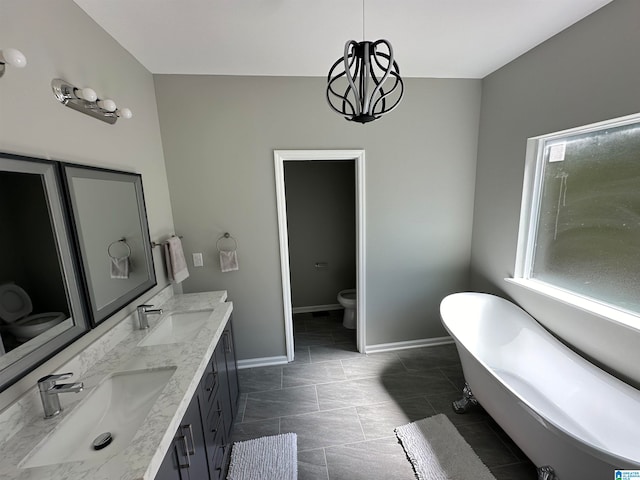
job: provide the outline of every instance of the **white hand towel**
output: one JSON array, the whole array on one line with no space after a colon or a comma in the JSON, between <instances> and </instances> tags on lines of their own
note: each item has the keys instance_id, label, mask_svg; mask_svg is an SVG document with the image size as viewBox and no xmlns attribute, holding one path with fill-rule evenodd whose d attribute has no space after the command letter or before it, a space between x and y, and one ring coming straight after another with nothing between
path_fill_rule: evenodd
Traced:
<instances>
[{"instance_id":1,"label":"white hand towel","mask_svg":"<svg viewBox=\"0 0 640 480\"><path fill-rule=\"evenodd\" d=\"M224 272L236 271L239 270L236 250L228 251L220 250L220 261L221 271Z\"/></svg>"},{"instance_id":2,"label":"white hand towel","mask_svg":"<svg viewBox=\"0 0 640 480\"><path fill-rule=\"evenodd\" d=\"M119 258L115 257L111 257L110 268L110 277L113 279L129 279L129 256Z\"/></svg>"},{"instance_id":3,"label":"white hand towel","mask_svg":"<svg viewBox=\"0 0 640 480\"><path fill-rule=\"evenodd\" d=\"M182 246L180 239L176 236L169 238L165 244L165 259L170 280L176 283L179 283L189 277L189 273Z\"/></svg>"}]
</instances>

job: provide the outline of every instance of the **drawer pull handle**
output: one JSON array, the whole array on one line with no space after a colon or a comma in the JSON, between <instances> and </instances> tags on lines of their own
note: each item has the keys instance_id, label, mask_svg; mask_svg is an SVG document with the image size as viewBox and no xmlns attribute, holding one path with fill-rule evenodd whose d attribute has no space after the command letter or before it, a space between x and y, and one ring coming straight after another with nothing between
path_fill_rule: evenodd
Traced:
<instances>
[{"instance_id":1,"label":"drawer pull handle","mask_svg":"<svg viewBox=\"0 0 640 480\"><path fill-rule=\"evenodd\" d=\"M188 429L191 441L191 449L188 449L188 442L186 441L186 437L184 434L183 436L185 439L185 446L187 447L187 451L186 449L188 455L195 455L195 445L192 426L191 424L187 424L189 425L184 425L180 427L183 429L187 428Z\"/></svg>"},{"instance_id":2,"label":"drawer pull handle","mask_svg":"<svg viewBox=\"0 0 640 480\"><path fill-rule=\"evenodd\" d=\"M210 386L205 387L205 389L208 393L209 392L213 391L215 384L216 386L217 378L217 372L212 372L214 373L209 373L208 376L212 376L213 378Z\"/></svg>"},{"instance_id":3,"label":"drawer pull handle","mask_svg":"<svg viewBox=\"0 0 640 480\"><path fill-rule=\"evenodd\" d=\"M186 464L184 464L179 461L179 468L190 468L190 461L188 449L187 440L185 435L180 435L179 438L181 438L184 443L184 447L186 462Z\"/></svg>"},{"instance_id":4,"label":"drawer pull handle","mask_svg":"<svg viewBox=\"0 0 640 480\"><path fill-rule=\"evenodd\" d=\"M231 348L229 340L229 335L227 331L223 332L223 341L224 349L226 353L230 353L231 352Z\"/></svg>"},{"instance_id":5,"label":"drawer pull handle","mask_svg":"<svg viewBox=\"0 0 640 480\"><path fill-rule=\"evenodd\" d=\"M226 452L228 445L224 445L222 448L223 453L222 456L222 460L224 464L224 458L226 454ZM223 468L223 464L222 464L215 469L221 472Z\"/></svg>"}]
</instances>

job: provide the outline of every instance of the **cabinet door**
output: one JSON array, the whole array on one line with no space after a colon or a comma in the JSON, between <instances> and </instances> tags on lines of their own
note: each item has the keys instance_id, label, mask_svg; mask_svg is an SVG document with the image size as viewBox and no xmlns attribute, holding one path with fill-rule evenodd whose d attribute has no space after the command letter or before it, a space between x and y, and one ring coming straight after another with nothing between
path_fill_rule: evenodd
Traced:
<instances>
[{"instance_id":1,"label":"cabinet door","mask_svg":"<svg viewBox=\"0 0 640 480\"><path fill-rule=\"evenodd\" d=\"M200 383L200 393L202 402L201 407L202 411L208 410L217 392L219 386L219 382L217 368L213 355L207 363L206 368Z\"/></svg>"},{"instance_id":2,"label":"cabinet door","mask_svg":"<svg viewBox=\"0 0 640 480\"><path fill-rule=\"evenodd\" d=\"M203 430L200 413L199 402L199 395L195 394L185 414L178 430L178 436L183 436L185 446L187 453L189 478L192 480L203 480L209 478L209 473Z\"/></svg>"},{"instance_id":3,"label":"cabinet door","mask_svg":"<svg viewBox=\"0 0 640 480\"><path fill-rule=\"evenodd\" d=\"M170 447L155 477L155 480L189 480L188 467L186 460L186 453L183 446L180 445L182 441L179 434L177 435Z\"/></svg>"},{"instance_id":4,"label":"cabinet door","mask_svg":"<svg viewBox=\"0 0 640 480\"><path fill-rule=\"evenodd\" d=\"M228 374L226 366L225 349L224 347L223 336L220 342L217 346L214 352L215 360L218 367L218 374L220 386L218 390L217 397L220 403L224 435L221 442L226 443L232 422L231 402L230 400L228 382Z\"/></svg>"},{"instance_id":5,"label":"cabinet door","mask_svg":"<svg viewBox=\"0 0 640 480\"><path fill-rule=\"evenodd\" d=\"M237 369L237 365L232 325L232 320L231 317L223 333L222 339L225 355L225 360L227 371L227 377L229 389L229 398L231 406L231 421L235 418L237 413L239 396L239 383ZM229 427L230 427L232 422L230 422Z\"/></svg>"},{"instance_id":6,"label":"cabinet door","mask_svg":"<svg viewBox=\"0 0 640 480\"><path fill-rule=\"evenodd\" d=\"M176 433L172 444L164 459L154 480L205 480L210 479L199 407L199 395L195 394Z\"/></svg>"}]
</instances>

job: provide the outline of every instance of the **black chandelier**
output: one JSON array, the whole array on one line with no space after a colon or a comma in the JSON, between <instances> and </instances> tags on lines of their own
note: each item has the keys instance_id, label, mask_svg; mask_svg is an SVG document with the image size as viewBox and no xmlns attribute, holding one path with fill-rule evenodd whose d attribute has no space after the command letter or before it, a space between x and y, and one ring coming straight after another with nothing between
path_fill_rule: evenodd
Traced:
<instances>
[{"instance_id":1,"label":"black chandelier","mask_svg":"<svg viewBox=\"0 0 640 480\"><path fill-rule=\"evenodd\" d=\"M363 124L377 119L396 108L403 96L404 86L397 63L394 59L392 45L386 40L381 39L374 42L365 41L359 42L352 40L346 42L343 57L337 60L329 70L327 81L326 97L330 107L336 112L342 115L348 120L358 122ZM387 89L382 85L388 80Z\"/></svg>"}]
</instances>

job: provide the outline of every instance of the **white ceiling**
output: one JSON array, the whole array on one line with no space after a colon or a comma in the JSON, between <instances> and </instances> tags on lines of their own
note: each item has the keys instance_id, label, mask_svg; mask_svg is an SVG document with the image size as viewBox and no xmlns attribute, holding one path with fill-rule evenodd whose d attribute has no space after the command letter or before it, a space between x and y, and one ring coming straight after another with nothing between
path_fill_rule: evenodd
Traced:
<instances>
[{"instance_id":1,"label":"white ceiling","mask_svg":"<svg viewBox=\"0 0 640 480\"><path fill-rule=\"evenodd\" d=\"M366 40L388 39L392 44L403 77L482 78L547 39L613 0L73 0L152 73L169 74L266 75L289 76L325 76L333 62L341 56L346 40L363 40L363 3Z\"/></svg>"}]
</instances>

